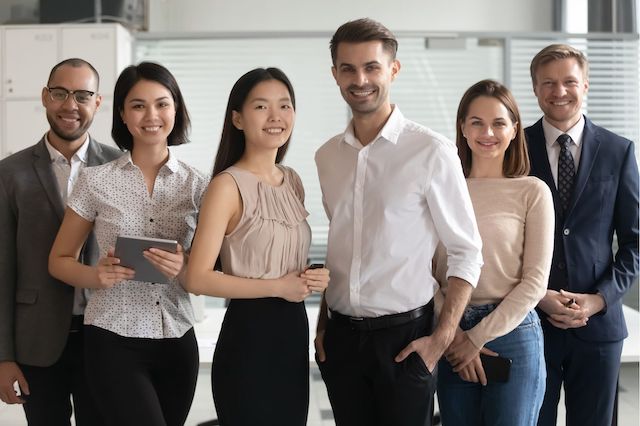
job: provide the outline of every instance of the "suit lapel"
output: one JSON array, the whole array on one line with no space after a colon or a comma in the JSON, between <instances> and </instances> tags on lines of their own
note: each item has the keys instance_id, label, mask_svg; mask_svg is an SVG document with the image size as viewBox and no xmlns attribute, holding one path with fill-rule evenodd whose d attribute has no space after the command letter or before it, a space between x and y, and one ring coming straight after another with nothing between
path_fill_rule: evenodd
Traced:
<instances>
[{"instance_id":1,"label":"suit lapel","mask_svg":"<svg viewBox=\"0 0 640 426\"><path fill-rule=\"evenodd\" d=\"M549 163L549 159L546 147L546 141L542 125L542 118L530 128L529 136L530 135L529 151L531 163L534 167L533 174L544 181L551 190L556 211L561 211L557 208L560 204L559 195L557 189Z\"/></svg>"},{"instance_id":2,"label":"suit lapel","mask_svg":"<svg viewBox=\"0 0 640 426\"><path fill-rule=\"evenodd\" d=\"M89 142L88 140L89 145L87 151L87 166L91 167L92 166L96 166L104 163L104 157L100 145L94 140L89 136Z\"/></svg>"},{"instance_id":3,"label":"suit lapel","mask_svg":"<svg viewBox=\"0 0 640 426\"><path fill-rule=\"evenodd\" d=\"M47 195L47 196L60 220L62 220L64 213L64 209L56 179L51 167L51 159L43 138L35 147L33 153L33 166L38 177Z\"/></svg>"},{"instance_id":4,"label":"suit lapel","mask_svg":"<svg viewBox=\"0 0 640 426\"><path fill-rule=\"evenodd\" d=\"M583 191L591 171L600 146L600 142L596 136L595 127L592 122L585 117L585 125L582 140L582 145L580 159L573 191L567 214L569 216Z\"/></svg>"}]
</instances>

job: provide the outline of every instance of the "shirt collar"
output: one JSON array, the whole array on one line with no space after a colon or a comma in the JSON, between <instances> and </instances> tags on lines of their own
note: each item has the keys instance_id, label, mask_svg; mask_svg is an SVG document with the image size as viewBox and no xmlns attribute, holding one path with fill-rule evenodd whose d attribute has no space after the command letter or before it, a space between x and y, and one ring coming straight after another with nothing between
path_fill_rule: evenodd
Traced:
<instances>
[{"instance_id":1,"label":"shirt collar","mask_svg":"<svg viewBox=\"0 0 640 426\"><path fill-rule=\"evenodd\" d=\"M80 161L87 164L88 151L88 147L89 145L88 141L89 137L88 134L85 140L80 147L74 154L71 159L71 161ZM66 158L49 142L48 137L48 132L44 136L45 145L48 151L50 156L51 162L55 162L59 159L63 159L66 163Z\"/></svg>"},{"instance_id":2,"label":"shirt collar","mask_svg":"<svg viewBox=\"0 0 640 426\"><path fill-rule=\"evenodd\" d=\"M169 148L169 157L166 163L162 166L160 170L166 169L173 173L177 172L179 169L179 161ZM130 165L136 167L132 160L130 151L126 151L124 155L120 156L117 160L116 159L118 167L123 168Z\"/></svg>"},{"instance_id":3,"label":"shirt collar","mask_svg":"<svg viewBox=\"0 0 640 426\"><path fill-rule=\"evenodd\" d=\"M574 144L579 148L582 141L582 137L584 130L585 121L583 115L581 115L579 121L572 127L565 132L558 129L547 121L546 117L544 117L542 122L546 145L548 149L552 148L556 142L559 136L566 133L570 136Z\"/></svg>"},{"instance_id":4,"label":"shirt collar","mask_svg":"<svg viewBox=\"0 0 640 426\"><path fill-rule=\"evenodd\" d=\"M404 117L397 105L392 105L392 112L385 124L378 134L369 145L375 142L379 139L383 139L396 145L404 125ZM363 146L357 138L356 138L353 125L353 120L351 120L343 135L343 140L344 142L357 148L362 148Z\"/></svg>"}]
</instances>

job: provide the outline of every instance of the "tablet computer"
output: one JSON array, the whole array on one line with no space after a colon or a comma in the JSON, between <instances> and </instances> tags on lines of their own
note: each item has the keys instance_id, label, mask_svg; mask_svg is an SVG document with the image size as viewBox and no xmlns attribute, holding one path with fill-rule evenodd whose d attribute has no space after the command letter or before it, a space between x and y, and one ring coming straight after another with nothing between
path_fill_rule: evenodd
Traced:
<instances>
[{"instance_id":1,"label":"tablet computer","mask_svg":"<svg viewBox=\"0 0 640 426\"><path fill-rule=\"evenodd\" d=\"M143 237L137 236L117 236L114 256L120 259L120 265L135 270L135 275L133 280L154 283L169 284L169 279L153 266L143 255L143 251L152 248L156 248L175 253L177 250L177 241L173 240Z\"/></svg>"}]
</instances>

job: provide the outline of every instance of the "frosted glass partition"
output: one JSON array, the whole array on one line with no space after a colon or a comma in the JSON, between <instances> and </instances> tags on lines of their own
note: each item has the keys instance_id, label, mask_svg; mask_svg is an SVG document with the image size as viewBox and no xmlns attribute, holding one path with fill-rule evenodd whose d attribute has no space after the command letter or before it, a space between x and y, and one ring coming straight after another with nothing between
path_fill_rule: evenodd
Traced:
<instances>
[{"instance_id":1,"label":"frosted glass partition","mask_svg":"<svg viewBox=\"0 0 640 426\"><path fill-rule=\"evenodd\" d=\"M199 35L195 38L169 38L154 34L137 39L135 61L149 60L160 62L174 72L184 93L192 120L192 143L175 149L179 157L207 173L211 170L219 139L228 95L233 84L240 75L255 67L277 66L288 74L296 90L297 106L297 121L291 146L285 162L296 169L301 176L306 189L306 204L313 233L312 257L322 259L326 245L327 223L322 205L313 157L315 150L326 140L344 129L349 119L349 112L331 76L328 42L331 35L254 37L233 35L222 36ZM392 101L398 104L406 116L451 138L455 137L455 116L458 102L465 89L480 79L491 78L504 82L511 87L521 107L525 126L534 123L541 115L532 91L529 73L529 63L534 54L543 47L554 42L566 42L585 50L591 62L591 86L584 110L595 122L636 141L640 131L639 46L637 37L614 39L610 36L592 37L569 37L559 34L527 37L501 34L483 35L430 35L400 36L398 57L402 64L400 76L392 86Z\"/></svg>"}]
</instances>

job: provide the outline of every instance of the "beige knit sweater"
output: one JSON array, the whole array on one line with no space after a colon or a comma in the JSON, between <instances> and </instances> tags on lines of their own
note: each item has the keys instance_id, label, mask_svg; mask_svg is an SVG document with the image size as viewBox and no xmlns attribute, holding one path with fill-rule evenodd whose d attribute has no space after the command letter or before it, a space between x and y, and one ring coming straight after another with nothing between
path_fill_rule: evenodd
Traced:
<instances>
[{"instance_id":1,"label":"beige knit sweater","mask_svg":"<svg viewBox=\"0 0 640 426\"><path fill-rule=\"evenodd\" d=\"M488 342L508 333L517 327L545 294L553 251L554 227L554 210L551 192L545 183L534 177L514 178L468 178L467 183L483 243L482 253L484 262L477 287L472 294L469 305L499 303L498 307L467 333L476 347L481 348ZM440 284L440 290L435 299L437 313L439 313L447 287L446 251L441 244L434 259L434 275Z\"/></svg>"}]
</instances>

